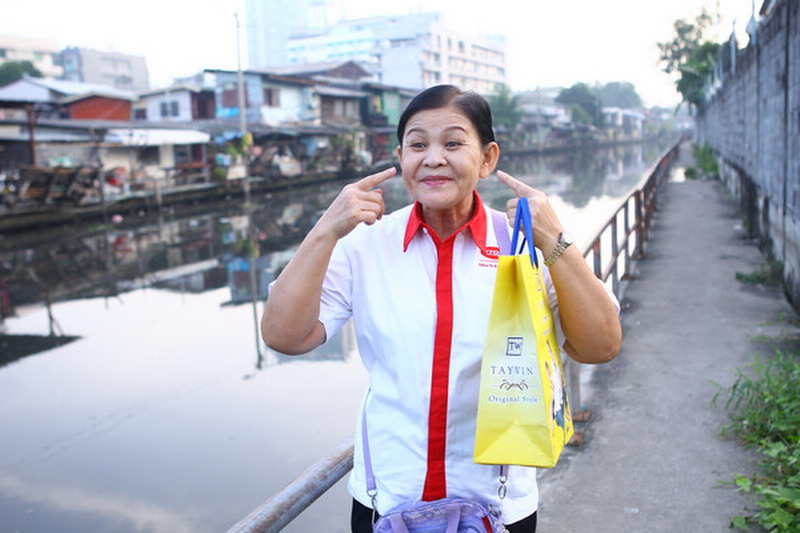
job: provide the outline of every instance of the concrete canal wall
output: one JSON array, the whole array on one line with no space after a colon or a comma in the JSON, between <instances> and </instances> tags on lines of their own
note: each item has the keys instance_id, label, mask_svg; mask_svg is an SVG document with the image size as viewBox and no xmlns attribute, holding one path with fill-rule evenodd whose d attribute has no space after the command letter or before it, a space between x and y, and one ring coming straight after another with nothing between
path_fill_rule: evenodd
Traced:
<instances>
[{"instance_id":1,"label":"concrete canal wall","mask_svg":"<svg viewBox=\"0 0 800 533\"><path fill-rule=\"evenodd\" d=\"M800 305L800 0L779 0L761 21L754 39L745 49L732 53L731 42L724 44L720 58L721 76L714 93L705 107L697 116L697 143L709 145L717 155L721 178L739 202L748 224L767 252L784 266L783 276L789 298L796 310Z\"/></svg>"}]
</instances>

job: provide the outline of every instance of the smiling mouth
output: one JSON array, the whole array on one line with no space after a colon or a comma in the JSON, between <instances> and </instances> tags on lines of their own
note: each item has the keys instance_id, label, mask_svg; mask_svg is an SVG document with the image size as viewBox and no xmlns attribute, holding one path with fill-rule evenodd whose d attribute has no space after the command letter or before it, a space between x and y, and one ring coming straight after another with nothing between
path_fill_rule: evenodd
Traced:
<instances>
[{"instance_id":1,"label":"smiling mouth","mask_svg":"<svg viewBox=\"0 0 800 533\"><path fill-rule=\"evenodd\" d=\"M426 184L431 185L440 185L452 180L446 176L429 176L422 179L421 181Z\"/></svg>"}]
</instances>

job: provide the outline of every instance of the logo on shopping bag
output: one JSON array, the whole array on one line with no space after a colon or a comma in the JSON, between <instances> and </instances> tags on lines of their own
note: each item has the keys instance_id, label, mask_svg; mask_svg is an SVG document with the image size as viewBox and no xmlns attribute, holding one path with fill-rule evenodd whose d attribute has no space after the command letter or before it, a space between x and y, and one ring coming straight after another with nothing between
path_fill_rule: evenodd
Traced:
<instances>
[{"instance_id":1,"label":"logo on shopping bag","mask_svg":"<svg viewBox=\"0 0 800 533\"><path fill-rule=\"evenodd\" d=\"M530 387L524 379L518 382L515 382L504 379L499 386L500 389L506 391L511 391L512 389L516 389L520 391L525 391Z\"/></svg>"},{"instance_id":2,"label":"logo on shopping bag","mask_svg":"<svg viewBox=\"0 0 800 533\"><path fill-rule=\"evenodd\" d=\"M506 350L506 356L522 356L523 337L507 337Z\"/></svg>"}]
</instances>

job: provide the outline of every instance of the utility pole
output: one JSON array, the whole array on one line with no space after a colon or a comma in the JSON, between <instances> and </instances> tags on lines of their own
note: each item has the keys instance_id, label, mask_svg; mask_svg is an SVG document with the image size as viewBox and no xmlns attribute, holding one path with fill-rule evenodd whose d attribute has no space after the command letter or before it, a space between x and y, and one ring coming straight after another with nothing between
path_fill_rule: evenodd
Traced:
<instances>
[{"instance_id":1,"label":"utility pole","mask_svg":"<svg viewBox=\"0 0 800 533\"><path fill-rule=\"evenodd\" d=\"M249 206L250 200L250 185L249 156L246 143L247 135L247 128L246 105L244 79L241 63L241 43L239 14L235 12L237 45L237 74L238 90L239 122L241 139L243 150L245 203Z\"/></svg>"},{"instance_id":2,"label":"utility pole","mask_svg":"<svg viewBox=\"0 0 800 533\"><path fill-rule=\"evenodd\" d=\"M260 324L258 310L258 280L256 272L257 265L255 254L259 251L253 221L253 208L251 204L250 191L249 146L246 142L247 136L247 128L243 71L241 64L241 43L239 13L235 12L237 45L237 71L240 132L243 151L244 175L245 211L247 219L247 236L248 244L247 248L249 277L257 357L256 369L261 369L263 360L261 349Z\"/></svg>"},{"instance_id":3,"label":"utility pole","mask_svg":"<svg viewBox=\"0 0 800 533\"><path fill-rule=\"evenodd\" d=\"M31 166L35 167L37 164L36 150L35 131L36 118L35 114L36 112L33 102L25 106L27 117L29 136L29 146L30 162Z\"/></svg>"}]
</instances>

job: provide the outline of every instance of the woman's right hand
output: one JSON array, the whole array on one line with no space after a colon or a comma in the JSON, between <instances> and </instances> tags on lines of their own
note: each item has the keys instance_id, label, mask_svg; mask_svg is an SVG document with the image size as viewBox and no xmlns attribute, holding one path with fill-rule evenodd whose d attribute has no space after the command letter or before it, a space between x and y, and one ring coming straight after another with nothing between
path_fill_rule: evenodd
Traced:
<instances>
[{"instance_id":1,"label":"woman's right hand","mask_svg":"<svg viewBox=\"0 0 800 533\"><path fill-rule=\"evenodd\" d=\"M365 177L355 182L345 186L323 215L317 225L324 233L333 235L337 240L347 235L360 223L373 224L382 217L385 211L385 207L381 190L376 188L385 181L396 175L397 171L393 166L380 172Z\"/></svg>"},{"instance_id":2,"label":"woman's right hand","mask_svg":"<svg viewBox=\"0 0 800 533\"><path fill-rule=\"evenodd\" d=\"M297 251L271 287L261 322L262 336L267 345L277 351L287 354L305 353L325 342L326 333L319 319L320 300L324 278L330 258L338 240L347 235L360 223L373 224L385 213L382 191L375 188L396 174L396 168L390 168L345 186L320 219L302 241Z\"/></svg>"}]
</instances>

